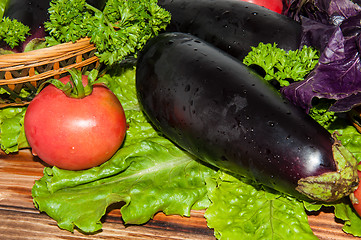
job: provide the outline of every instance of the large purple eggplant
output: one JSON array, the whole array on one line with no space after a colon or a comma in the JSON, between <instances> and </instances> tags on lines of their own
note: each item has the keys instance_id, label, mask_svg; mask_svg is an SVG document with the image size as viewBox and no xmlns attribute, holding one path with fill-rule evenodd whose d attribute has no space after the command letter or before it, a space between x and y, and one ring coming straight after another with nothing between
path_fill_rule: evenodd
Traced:
<instances>
[{"instance_id":1,"label":"large purple eggplant","mask_svg":"<svg viewBox=\"0 0 361 240\"><path fill-rule=\"evenodd\" d=\"M159 0L158 4L171 13L172 17L171 22L165 31L172 32L176 31L192 34L220 48L235 57L242 60L247 54L251 50L251 46L257 46L260 42L267 43L276 43L278 47L287 50L294 50L298 49L301 41L302 28L300 24L292 19L255 4L250 3L238 0Z\"/></svg>"},{"instance_id":2,"label":"large purple eggplant","mask_svg":"<svg viewBox=\"0 0 361 240\"><path fill-rule=\"evenodd\" d=\"M300 198L331 202L350 194L358 183L355 158L343 147L339 141L310 117L290 103L258 75L235 58L194 36L183 33L164 33L149 41L141 53L137 63L136 84L140 104L152 123L171 140L203 161L231 172L251 178L277 190Z\"/></svg>"}]
</instances>

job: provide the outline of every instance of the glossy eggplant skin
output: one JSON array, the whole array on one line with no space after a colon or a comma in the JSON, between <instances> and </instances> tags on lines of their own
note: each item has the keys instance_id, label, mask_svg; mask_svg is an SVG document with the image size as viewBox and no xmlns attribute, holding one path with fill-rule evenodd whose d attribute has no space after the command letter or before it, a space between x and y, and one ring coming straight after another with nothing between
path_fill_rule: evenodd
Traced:
<instances>
[{"instance_id":1,"label":"glossy eggplant skin","mask_svg":"<svg viewBox=\"0 0 361 240\"><path fill-rule=\"evenodd\" d=\"M196 37L182 33L164 33L149 42L145 47L138 60L136 74L136 85L138 97L142 108L153 124L171 140L200 159L214 166L251 178L277 190L302 198L308 199L295 189L300 179L336 171L336 165L331 150L334 140L330 134L310 117L283 98L273 87L263 80L260 76L231 56Z\"/></svg>"},{"instance_id":2,"label":"glossy eggplant skin","mask_svg":"<svg viewBox=\"0 0 361 240\"><path fill-rule=\"evenodd\" d=\"M11 19L15 19L24 24L28 26L32 29L37 28L41 25L47 20L49 16L48 9L50 6L50 0L9 0L6 8L4 13L4 17L8 17Z\"/></svg>"},{"instance_id":3,"label":"glossy eggplant skin","mask_svg":"<svg viewBox=\"0 0 361 240\"><path fill-rule=\"evenodd\" d=\"M267 43L276 43L278 47L287 50L295 50L299 48L301 40L302 28L299 23L287 17L260 6L250 3L238 0L159 0L158 4L171 13L172 17L170 25L166 29L167 32L180 32L189 33L202 39L212 44L238 59L242 60L251 49L252 46L257 46L260 42Z\"/></svg>"}]
</instances>

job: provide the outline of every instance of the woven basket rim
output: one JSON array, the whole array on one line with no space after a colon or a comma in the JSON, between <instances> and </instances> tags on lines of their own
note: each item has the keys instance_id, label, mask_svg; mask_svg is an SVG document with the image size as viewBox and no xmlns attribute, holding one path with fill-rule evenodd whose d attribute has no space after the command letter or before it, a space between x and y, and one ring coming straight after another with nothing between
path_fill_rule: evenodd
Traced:
<instances>
[{"instance_id":1,"label":"woven basket rim","mask_svg":"<svg viewBox=\"0 0 361 240\"><path fill-rule=\"evenodd\" d=\"M14 106L24 106L28 104L35 95L37 88L45 81L51 78L59 78L65 75L68 69L75 68L85 72L89 67L99 69L103 66L96 55L96 49L95 45L91 43L89 38L82 38L75 42L64 43L49 47L22 53L16 53L4 55L0 55L0 87L6 90L9 94L0 99L0 108ZM22 89L26 89L30 95L24 97L20 94Z\"/></svg>"},{"instance_id":2,"label":"woven basket rim","mask_svg":"<svg viewBox=\"0 0 361 240\"><path fill-rule=\"evenodd\" d=\"M82 38L75 42L71 42L60 44L53 46L35 50L27 52L17 53L12 54L0 55L0 70L4 71L7 70L13 70L20 69L25 67L38 66L46 64L54 60L55 59L59 59L59 56L64 56L64 59L71 55L75 53L83 52L87 52L95 49L95 45L90 43L90 38Z\"/></svg>"}]
</instances>

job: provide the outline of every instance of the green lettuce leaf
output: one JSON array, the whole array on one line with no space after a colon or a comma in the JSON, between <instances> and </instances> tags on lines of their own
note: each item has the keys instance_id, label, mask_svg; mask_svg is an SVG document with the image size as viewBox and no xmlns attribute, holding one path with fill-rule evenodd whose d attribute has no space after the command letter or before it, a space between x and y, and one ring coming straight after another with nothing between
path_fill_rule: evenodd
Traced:
<instances>
[{"instance_id":1,"label":"green lettuce leaf","mask_svg":"<svg viewBox=\"0 0 361 240\"><path fill-rule=\"evenodd\" d=\"M342 199L344 200L332 206L335 208L335 217L344 221L343 231L351 234L358 237L361 237L361 227L360 229L361 223L361 219L357 213L356 213L349 200L350 199Z\"/></svg>"},{"instance_id":2,"label":"green lettuce leaf","mask_svg":"<svg viewBox=\"0 0 361 240\"><path fill-rule=\"evenodd\" d=\"M206 211L205 215L209 227L215 229L215 236L219 239L304 239L308 240L317 238L313 233L308 223L308 220L302 202L290 197L283 196L276 192L269 190L264 190L261 186L253 184L246 180L242 181L235 177L220 171L217 175L207 179L207 183L210 187L209 197L212 203Z\"/></svg>"},{"instance_id":3,"label":"green lettuce leaf","mask_svg":"<svg viewBox=\"0 0 361 240\"><path fill-rule=\"evenodd\" d=\"M358 237L361 237L361 219L357 213L352 206L350 201L348 198L344 198L338 202L331 204L321 204L309 203L305 202L305 208L309 211L317 211L321 210L323 206L327 208L328 207L332 207L334 210L335 218L336 218L343 221L344 222L343 231Z\"/></svg>"},{"instance_id":4,"label":"green lettuce leaf","mask_svg":"<svg viewBox=\"0 0 361 240\"><path fill-rule=\"evenodd\" d=\"M105 213L108 206L114 203L122 202L121 213L125 224L143 224L153 217L157 212L162 211L166 214L177 214L189 217L191 209L204 209L210 204L207 195L207 187L204 179L213 175L215 171L198 162L191 156L177 147L171 142L159 134L146 119L137 105L130 102L123 102L129 126L124 144L114 156L107 162L97 167L81 171L69 171L56 168L45 168L43 177L36 182L32 190L32 194L35 206L41 211L45 212L58 222L59 227L71 231L77 228L86 233L94 233L101 229L102 225L100 220ZM121 100L126 94L128 99L135 99L134 69L114 71L111 76L104 76L103 82L109 80L109 86L119 81L123 87L115 90Z\"/></svg>"},{"instance_id":5,"label":"green lettuce leaf","mask_svg":"<svg viewBox=\"0 0 361 240\"><path fill-rule=\"evenodd\" d=\"M20 148L24 148L29 146L25 136L23 123L26 107L10 107L6 108L0 109L0 139L1 149L5 151L6 153L17 152Z\"/></svg>"},{"instance_id":6,"label":"green lettuce leaf","mask_svg":"<svg viewBox=\"0 0 361 240\"><path fill-rule=\"evenodd\" d=\"M359 163L361 160L361 134L357 131L355 127L351 125L348 119L340 118L340 117L327 127L327 128L331 133L336 132L338 133L338 137L337 137L342 143L356 158Z\"/></svg>"}]
</instances>

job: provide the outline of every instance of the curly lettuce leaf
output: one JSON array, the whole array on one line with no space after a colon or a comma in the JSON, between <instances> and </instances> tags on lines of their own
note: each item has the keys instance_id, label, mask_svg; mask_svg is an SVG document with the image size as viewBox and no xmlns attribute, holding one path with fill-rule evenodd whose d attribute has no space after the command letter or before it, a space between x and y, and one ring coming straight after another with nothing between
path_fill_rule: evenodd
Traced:
<instances>
[{"instance_id":1,"label":"curly lettuce leaf","mask_svg":"<svg viewBox=\"0 0 361 240\"><path fill-rule=\"evenodd\" d=\"M171 142L158 133L146 119L135 102L129 101L123 101L129 127L124 144L110 160L100 166L81 171L71 171L48 167L44 169L44 176L36 182L32 190L32 194L35 206L41 211L45 212L58 222L60 228L72 231L77 228L86 233L93 233L99 231L102 226L101 219L109 205L120 202L125 203L121 208L122 218L126 224L143 224L153 217L157 212L162 211L166 214L177 214L189 217L191 209L205 209L209 204L206 185L204 179L213 175L215 171L198 162L191 156L177 147ZM114 79L108 83L110 87L117 82L122 85L121 89L117 87L113 90L122 101L125 97L129 100L136 98L135 91L134 69L129 70L116 70L109 75L104 76L103 81Z\"/></svg>"},{"instance_id":2,"label":"curly lettuce leaf","mask_svg":"<svg viewBox=\"0 0 361 240\"><path fill-rule=\"evenodd\" d=\"M248 184L232 176L220 171L217 175L208 179L207 184L214 187L210 188L209 196L211 203L205 214L207 221L209 227L215 229L215 236L219 239L306 239L317 239L309 226L307 217L302 202L288 197L282 196L277 192L263 190L260 186Z\"/></svg>"},{"instance_id":3,"label":"curly lettuce leaf","mask_svg":"<svg viewBox=\"0 0 361 240\"><path fill-rule=\"evenodd\" d=\"M360 227L361 223L361 219L352 206L349 200L347 199L343 199L343 201L333 205L335 209L335 217L344 221L343 231L358 237L361 237L361 229Z\"/></svg>"},{"instance_id":4,"label":"curly lettuce leaf","mask_svg":"<svg viewBox=\"0 0 361 240\"><path fill-rule=\"evenodd\" d=\"M17 152L20 148L24 148L29 146L25 136L23 123L26 107L10 107L6 108L0 109L0 141L1 149L5 151L6 153Z\"/></svg>"},{"instance_id":5,"label":"curly lettuce leaf","mask_svg":"<svg viewBox=\"0 0 361 240\"><path fill-rule=\"evenodd\" d=\"M327 208L331 207L332 208L334 209L335 218L336 218L344 222L344 226L342 228L343 231L357 237L361 237L361 229L360 227L361 223L361 219L357 212L354 209L351 204L350 200L346 198L344 198L338 202L331 204L319 204L307 202L304 202L305 209L311 212L313 211L317 211L321 210L323 206Z\"/></svg>"},{"instance_id":6,"label":"curly lettuce leaf","mask_svg":"<svg viewBox=\"0 0 361 240\"><path fill-rule=\"evenodd\" d=\"M326 129L332 133L337 131L338 135L337 138L341 141L342 145L344 145L356 158L359 163L361 160L361 135L356 129L354 126L352 126L348 120L340 117L338 117L334 122L329 125Z\"/></svg>"},{"instance_id":7,"label":"curly lettuce leaf","mask_svg":"<svg viewBox=\"0 0 361 240\"><path fill-rule=\"evenodd\" d=\"M107 85L118 98L127 114L130 110L141 111L139 105L136 92L135 81L135 67L115 67L108 71L108 74L101 77L98 81L103 83Z\"/></svg>"}]
</instances>

